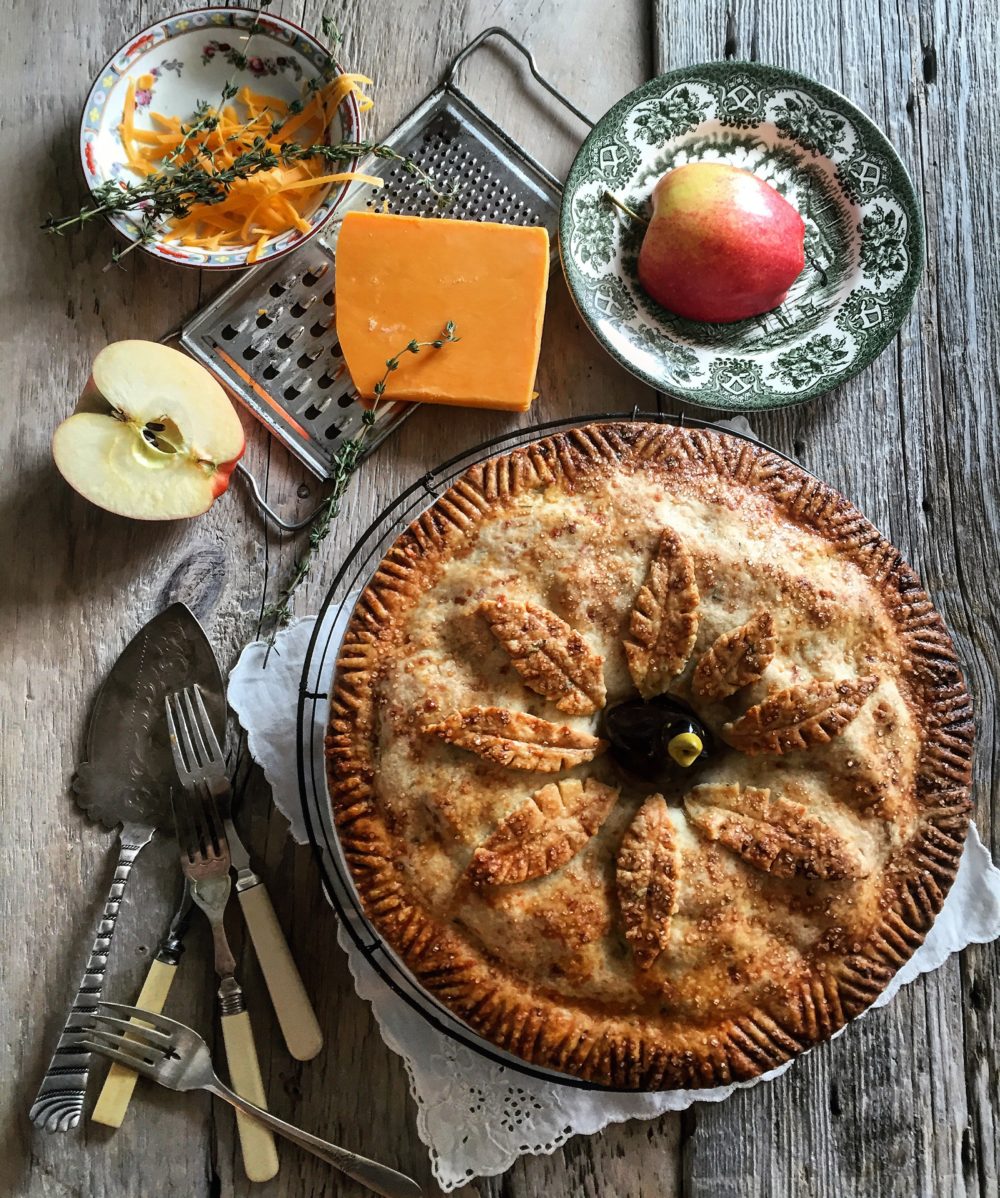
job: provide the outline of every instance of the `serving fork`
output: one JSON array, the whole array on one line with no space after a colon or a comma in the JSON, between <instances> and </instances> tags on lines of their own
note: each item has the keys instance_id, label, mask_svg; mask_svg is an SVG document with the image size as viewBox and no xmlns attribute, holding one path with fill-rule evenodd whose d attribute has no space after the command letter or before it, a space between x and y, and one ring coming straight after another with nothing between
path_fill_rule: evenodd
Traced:
<instances>
[{"instance_id":1,"label":"serving fork","mask_svg":"<svg viewBox=\"0 0 1000 1198\"><path fill-rule=\"evenodd\" d=\"M98 1011L90 1014L84 1047L89 1051L100 1053L173 1090L204 1089L236 1108L239 1114L251 1121L259 1121L385 1198L421 1198L422 1191L414 1180L388 1167L325 1141L282 1120L224 1085L214 1072L209 1050L204 1040L192 1029L168 1017L136 1007L102 1001L100 1006L118 1013L124 1018Z\"/></svg>"},{"instance_id":2,"label":"serving fork","mask_svg":"<svg viewBox=\"0 0 1000 1198\"><path fill-rule=\"evenodd\" d=\"M202 799L184 789L180 800L171 794L182 870L190 885L192 900L205 914L212 929L215 970L219 978L218 1000L229 1074L235 1090L260 1108L267 1106L251 1024L240 985L235 976L236 964L224 929L224 913L231 892L230 851L215 801L209 792ZM237 1123L245 1171L250 1181L270 1180L278 1171L277 1152L271 1132L238 1110ZM189 732L176 695L165 700L172 748L178 757L185 752L189 761L192 750Z\"/></svg>"},{"instance_id":3,"label":"serving fork","mask_svg":"<svg viewBox=\"0 0 1000 1198\"><path fill-rule=\"evenodd\" d=\"M210 793L218 805L236 874L237 895L286 1045L292 1057L304 1061L315 1057L322 1047L323 1039L319 1024L279 924L267 889L259 876L251 869L249 856L233 824L231 816L231 788L221 747L218 741L199 686L195 685L175 694L173 700L184 742L182 758L176 738L172 737L178 774L185 787Z\"/></svg>"}]
</instances>

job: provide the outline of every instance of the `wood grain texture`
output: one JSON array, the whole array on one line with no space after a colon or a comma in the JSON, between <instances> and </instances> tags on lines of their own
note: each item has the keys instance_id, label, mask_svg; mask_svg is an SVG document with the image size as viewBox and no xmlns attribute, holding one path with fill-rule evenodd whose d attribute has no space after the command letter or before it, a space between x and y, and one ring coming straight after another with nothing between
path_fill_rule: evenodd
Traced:
<instances>
[{"instance_id":1,"label":"wood grain texture","mask_svg":"<svg viewBox=\"0 0 1000 1198\"><path fill-rule=\"evenodd\" d=\"M0 121L0 187L5 215L0 333L9 388L0 419L11 462L0 474L0 910L4 923L0 1017L0 1198L115 1198L139 1192L200 1197L361 1195L321 1163L284 1145L277 1179L252 1188L242 1174L232 1114L203 1095L174 1096L141 1082L125 1124L52 1139L32 1130L25 1115L79 972L112 870L110 834L85 823L66 793L96 685L139 625L168 602L183 597L204 621L225 666L231 665L295 557L296 541L265 535L240 482L201 520L151 528L106 515L73 496L54 473L47 444L105 342L124 336L160 336L223 284L137 255L105 272L113 236L101 227L58 241L33 232L40 216L80 202L74 146L81 99L98 68L133 31L182 5L165 0L24 4L0 0L0 66L12 84ZM862 375L822 401L755 421L760 434L844 491L908 554L954 631L978 703L978 825L997 853L995 696L1000 639L991 583L997 567L999 240L991 106L995 103L994 16L982 0L816 0L622 0L618 1L470 0L345 0L330 12L345 34L344 61L379 80L374 128L385 132L437 83L451 55L484 26L497 23L529 41L542 71L594 117L656 70L725 56L754 57L806 72L843 91L887 130L918 182L928 227L928 271L901 338ZM777 1080L724 1103L571 1141L551 1157L525 1157L503 1178L476 1182L463 1192L489 1198L520 1196L920 1195L981 1197L998 1194L998 955L994 948L970 950ZM229 925L255 1024L269 1105L279 1115L414 1174L434 1192L401 1062L383 1046L366 1005L356 998L309 852L292 845L236 735L243 804L239 820L269 886L327 1040L318 1059L299 1064L286 1053L246 936L235 918ZM388 499L445 455L514 426L510 415L449 411L445 446L437 412L419 412L366 464L338 528L296 606L313 611L351 541ZM557 277L550 291L534 420L658 402L598 349ZM566 170L582 131L535 96L518 61L487 49L463 78L466 91L558 174ZM140 858L121 917L106 993L127 1000L137 992L175 896L170 847L155 841ZM318 499L315 481L249 418L247 462L281 511L302 516ZM218 1039L207 930L195 924L168 1010ZM275 9L311 29L320 26L321 0L285 0Z\"/></svg>"},{"instance_id":2,"label":"wood grain texture","mask_svg":"<svg viewBox=\"0 0 1000 1198\"><path fill-rule=\"evenodd\" d=\"M927 226L928 264L913 310L899 337L871 367L829 396L803 407L753 418L759 435L844 492L898 545L920 574L956 639L976 703L978 736L975 795L980 832L996 856L998 843L996 779L998 628L996 608L986 601L997 566L997 452L994 434L998 412L996 169L986 141L993 134L992 35L985 32L986 9L970 3L881 1L855 5L830 0L808 5L782 0L737 0L733 3L657 0L653 33L657 70L723 57L758 60L803 72L846 94L884 129L912 173ZM684 1117L683 1193L694 1195L997 1195L998 1186L997 1090L998 952L995 946L970 949L935 974L907 988L889 1007L868 1016L778 1080L716 1107L698 1106Z\"/></svg>"}]
</instances>

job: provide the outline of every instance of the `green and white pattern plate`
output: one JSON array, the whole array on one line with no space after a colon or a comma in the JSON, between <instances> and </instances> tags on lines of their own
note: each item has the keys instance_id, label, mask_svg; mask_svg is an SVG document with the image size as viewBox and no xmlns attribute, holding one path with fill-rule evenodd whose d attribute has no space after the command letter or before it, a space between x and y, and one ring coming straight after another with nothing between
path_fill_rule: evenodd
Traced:
<instances>
[{"instance_id":1,"label":"green and white pattern plate","mask_svg":"<svg viewBox=\"0 0 1000 1198\"><path fill-rule=\"evenodd\" d=\"M708 63L658 76L618 102L593 128L571 167L564 192L560 230L561 258L571 294L595 336L620 363L653 387L698 405L733 410L772 408L804 402L852 377L887 347L909 310L924 261L923 225L911 181L893 148L868 118L842 96L802 76L758 63ZM646 226L624 216L604 195L608 190L642 216L649 217L652 187L668 169L696 160L723 160L753 171L794 203L806 222L806 267L782 305L768 314L731 324L698 323L673 315L649 297L638 282L637 259Z\"/></svg>"}]
</instances>

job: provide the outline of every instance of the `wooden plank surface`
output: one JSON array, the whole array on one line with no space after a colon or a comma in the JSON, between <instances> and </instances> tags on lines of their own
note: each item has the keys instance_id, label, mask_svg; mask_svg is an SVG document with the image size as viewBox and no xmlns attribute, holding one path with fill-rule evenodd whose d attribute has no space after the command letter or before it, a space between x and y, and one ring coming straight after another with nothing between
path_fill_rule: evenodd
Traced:
<instances>
[{"instance_id":1,"label":"wooden plank surface","mask_svg":"<svg viewBox=\"0 0 1000 1198\"><path fill-rule=\"evenodd\" d=\"M914 177L927 225L928 264L915 306L897 342L862 374L816 404L753 418L758 434L843 491L898 545L920 574L953 633L974 694L979 738L975 795L979 829L998 854L995 758L998 630L996 610L984 601L997 568L996 445L993 433L998 413L996 175L985 146L993 130L993 37L976 32L987 12L962 3L795 3L767 0L691 4L684 0L658 0L653 28L657 71L720 57L754 59L805 73L844 93L885 130ZM683 1120L684 1160L682 1191L700 1198L760 1195L995 1195L998 1191L997 1067L998 953L996 946L970 949L803 1061L780 1080L716 1106L696 1106Z\"/></svg>"},{"instance_id":2,"label":"wooden plank surface","mask_svg":"<svg viewBox=\"0 0 1000 1198\"><path fill-rule=\"evenodd\" d=\"M97 511L69 493L51 467L47 443L105 341L128 335L156 336L175 324L219 285L134 254L124 269L104 270L113 241L105 228L57 242L34 232L40 217L79 202L74 143L81 99L97 69L130 34L176 7L168 1L24 5L0 0L0 65L14 84L0 117L0 192L6 217L0 330L9 387L0 420L12 462L0 475L0 777L0 908L7 933L0 957L4 1001L0 1007L0 1198L150 1194L300 1196L362 1193L311 1158L286 1148L277 1180L252 1188L241 1175L231 1115L202 1095L174 1096L145 1086L125 1126L53 1138L34 1132L25 1115L77 979L111 873L110 836L82 820L66 795L95 685L140 623L175 597L191 602L229 666L293 561L296 543L265 534L239 483L208 515L189 524L145 528ZM486 24L499 24L528 40L544 73L593 116L656 70L725 56L752 57L801 70L845 92L885 128L915 175L928 222L928 274L900 340L868 370L824 401L755 421L760 434L845 491L899 544L920 571L955 634L976 695L980 735L977 781L979 826L997 852L993 769L998 632L991 582L996 565L998 246L991 110L995 103L994 32L986 4L765 0L581 3L349 0L330 12L345 35L344 60L378 80L376 130L387 130L436 84L450 56ZM527 1195L994 1195L998 1192L996 948L969 951L770 1085L713 1106L572 1141L550 1157L525 1157L507 1176L468 1187L486 1198ZM401 1063L382 1045L366 1005L355 997L309 852L291 845L257 772L244 764L244 823L317 1006L329 1045L315 1062L299 1066L284 1054L251 951L236 944L259 1037L265 1082L276 1113L430 1180ZM420 412L367 465L297 609L314 610L346 547L387 500L444 455L513 426L511 418L450 411L446 446L434 412ZM550 291L535 419L658 402L605 356L582 328L560 278ZM466 78L470 94L558 173L568 165L581 132L531 96L523 70L507 55L487 50ZM154 843L137 866L132 901L125 902L109 984L120 996L135 992L174 896L169 849ZM318 497L313 479L249 419L247 461L281 511L302 515ZM196 924L171 1010L202 1029L213 1026L208 937ZM320 26L319 0L286 0L275 9L311 29Z\"/></svg>"}]
</instances>

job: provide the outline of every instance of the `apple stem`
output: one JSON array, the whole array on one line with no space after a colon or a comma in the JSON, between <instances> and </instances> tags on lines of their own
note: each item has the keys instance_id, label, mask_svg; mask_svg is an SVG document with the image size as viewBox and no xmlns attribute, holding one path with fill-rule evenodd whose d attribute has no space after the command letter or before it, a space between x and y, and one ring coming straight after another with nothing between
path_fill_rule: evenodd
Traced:
<instances>
[{"instance_id":1,"label":"apple stem","mask_svg":"<svg viewBox=\"0 0 1000 1198\"><path fill-rule=\"evenodd\" d=\"M604 198L612 203L632 220L648 226L648 220L637 213L616 196L609 190L604 190Z\"/></svg>"}]
</instances>

